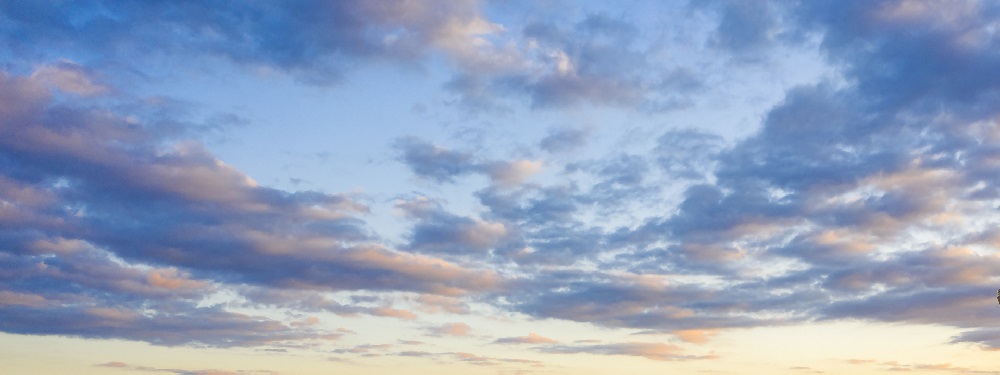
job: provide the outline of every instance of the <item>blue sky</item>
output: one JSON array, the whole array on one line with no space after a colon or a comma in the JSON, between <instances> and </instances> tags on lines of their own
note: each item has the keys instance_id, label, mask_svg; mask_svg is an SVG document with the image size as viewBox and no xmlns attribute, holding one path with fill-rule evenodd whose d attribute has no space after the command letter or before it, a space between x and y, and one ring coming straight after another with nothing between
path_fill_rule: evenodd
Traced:
<instances>
[{"instance_id":1,"label":"blue sky","mask_svg":"<svg viewBox=\"0 0 1000 375\"><path fill-rule=\"evenodd\" d=\"M1000 341L993 290L997 289L1000 155L997 101L1000 97L1000 6L979 1L749 1L650 2L346 1L268 2L121 2L29 1L0 3L0 339L0 370L5 373L178 374L462 373L489 374L716 373L751 374L858 373L988 374L995 369Z\"/></svg>"}]
</instances>

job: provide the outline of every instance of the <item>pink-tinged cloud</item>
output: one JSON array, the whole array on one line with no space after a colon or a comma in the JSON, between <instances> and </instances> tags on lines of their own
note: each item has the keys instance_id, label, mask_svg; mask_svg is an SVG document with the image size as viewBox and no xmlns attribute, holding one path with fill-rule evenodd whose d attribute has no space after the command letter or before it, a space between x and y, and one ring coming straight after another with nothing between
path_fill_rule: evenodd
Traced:
<instances>
[{"instance_id":1,"label":"pink-tinged cloud","mask_svg":"<svg viewBox=\"0 0 1000 375\"><path fill-rule=\"evenodd\" d=\"M716 357L711 355L703 356L696 356L683 354L681 348L675 345L660 343L628 342L624 343L589 345L556 345L543 347L539 348L544 352L569 354L582 353L604 355L615 355L636 356L659 361L673 361L703 359L711 359Z\"/></svg>"},{"instance_id":2,"label":"pink-tinged cloud","mask_svg":"<svg viewBox=\"0 0 1000 375\"><path fill-rule=\"evenodd\" d=\"M44 85L53 87L61 91L82 96L97 96L105 94L111 91L109 88L95 81L93 72L88 71L84 66L68 61L63 61L58 63L42 66L35 70L29 78Z\"/></svg>"},{"instance_id":3,"label":"pink-tinged cloud","mask_svg":"<svg viewBox=\"0 0 1000 375\"><path fill-rule=\"evenodd\" d=\"M316 289L344 289L407 290L450 295L496 289L502 279L491 270L470 270L437 258L393 251L371 242L361 221L355 217L369 210L348 196L315 192L288 193L258 186L248 176L220 161L196 142L165 142L161 136L135 124L135 119L106 112L71 109L54 113L50 95L30 95L44 87L28 78L2 76L0 87L20 94L9 98L14 112L0 112L0 147L24 161L24 168L65 178L67 185L54 192L45 186L32 186L5 176L0 182L6 199L19 199L13 209L3 206L0 220L18 223L15 228L29 226L38 237L33 246L40 251L57 252L77 244L106 250L131 261L167 264L186 271L197 270L250 283ZM180 292L206 286L203 282L183 279L186 273L167 269L147 275L145 285ZM473 240L482 241L490 237L487 230L474 232ZM59 126L51 125L44 116L60 116ZM103 218L128 217L138 225ZM59 207L87 207L75 212L66 212ZM137 206L158 208L135 210Z\"/></svg>"},{"instance_id":4,"label":"pink-tinged cloud","mask_svg":"<svg viewBox=\"0 0 1000 375\"><path fill-rule=\"evenodd\" d=\"M391 354L398 356L428 358L444 362L457 361L457 363L462 363L479 366L495 366L505 364L516 366L526 365L532 367L545 367L544 363L540 361L515 358L507 358L486 356L465 352L439 352L417 351L404 351Z\"/></svg>"},{"instance_id":5,"label":"pink-tinged cloud","mask_svg":"<svg viewBox=\"0 0 1000 375\"><path fill-rule=\"evenodd\" d=\"M427 328L427 332L432 335L441 336L467 336L471 334L471 327L464 323L458 322L453 322Z\"/></svg>"},{"instance_id":6,"label":"pink-tinged cloud","mask_svg":"<svg viewBox=\"0 0 1000 375\"><path fill-rule=\"evenodd\" d=\"M389 307L379 307L371 310L371 314L375 316L388 317L395 318L403 320L413 320L417 319L417 315L407 310L397 309Z\"/></svg>"},{"instance_id":7,"label":"pink-tinged cloud","mask_svg":"<svg viewBox=\"0 0 1000 375\"><path fill-rule=\"evenodd\" d=\"M714 336L718 333L717 330L709 329L692 329L688 330L684 330L674 331L673 334L683 341L690 343L702 344L706 343Z\"/></svg>"},{"instance_id":8,"label":"pink-tinged cloud","mask_svg":"<svg viewBox=\"0 0 1000 375\"><path fill-rule=\"evenodd\" d=\"M440 295L422 294L415 299L419 305L417 309L423 312L432 313L467 314L470 312L468 304L464 302L459 298Z\"/></svg>"},{"instance_id":9,"label":"pink-tinged cloud","mask_svg":"<svg viewBox=\"0 0 1000 375\"><path fill-rule=\"evenodd\" d=\"M306 318L298 321L291 322L289 326L296 327L309 327L318 325L321 322L319 318L314 316L310 316ZM347 333L340 331L337 332Z\"/></svg>"},{"instance_id":10,"label":"pink-tinged cloud","mask_svg":"<svg viewBox=\"0 0 1000 375\"><path fill-rule=\"evenodd\" d=\"M487 166L487 172L490 177L495 183L506 186L514 186L522 183L530 177L538 173L542 170L543 165L542 161L520 160L505 162L495 162Z\"/></svg>"},{"instance_id":11,"label":"pink-tinged cloud","mask_svg":"<svg viewBox=\"0 0 1000 375\"><path fill-rule=\"evenodd\" d=\"M502 344L553 344L558 343L558 341L550 338L539 335L535 333L530 333L526 336L514 337L510 337L502 338L495 340L495 343Z\"/></svg>"},{"instance_id":12,"label":"pink-tinged cloud","mask_svg":"<svg viewBox=\"0 0 1000 375\"><path fill-rule=\"evenodd\" d=\"M113 361L93 366L99 367L128 370L132 371L143 372L169 373L179 375L237 375L250 373L254 374L269 375L278 375L278 372L266 370L242 370L234 371L213 369L193 370L189 370L170 368L159 368L155 367L134 365L118 361Z\"/></svg>"},{"instance_id":13,"label":"pink-tinged cloud","mask_svg":"<svg viewBox=\"0 0 1000 375\"><path fill-rule=\"evenodd\" d=\"M0 306L9 305L18 305L32 307L39 307L49 303L49 301L43 296L35 294L22 293L9 291L0 291Z\"/></svg>"}]
</instances>

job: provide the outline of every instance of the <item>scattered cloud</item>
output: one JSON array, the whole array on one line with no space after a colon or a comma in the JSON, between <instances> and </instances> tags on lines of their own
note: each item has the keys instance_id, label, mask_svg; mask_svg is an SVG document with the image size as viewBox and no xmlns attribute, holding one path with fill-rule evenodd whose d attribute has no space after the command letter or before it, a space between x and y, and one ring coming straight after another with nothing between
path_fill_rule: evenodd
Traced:
<instances>
[{"instance_id":1,"label":"scattered cloud","mask_svg":"<svg viewBox=\"0 0 1000 375\"><path fill-rule=\"evenodd\" d=\"M846 320L943 326L957 330L950 343L1000 349L992 296L996 281L1000 188L1000 111L1000 56L995 33L1000 6L987 2L713 1L663 11L678 24L650 26L647 15L593 10L514 17L492 1L242 3L220 8L208 3L0 3L0 130L0 332L132 340L167 346L300 348L324 345L356 331L329 328L330 318L374 317L440 338L461 337L546 353L618 355L665 361L714 358L690 353L728 330ZM389 153L427 192L390 185L372 193L307 190L317 178L285 177L297 190L268 187L222 157L197 131L251 121L223 110L202 123L185 119L192 103L144 92L184 74L168 66L209 72L296 80L312 86L337 87L371 65L391 66L402 74L442 80L421 104L404 103L441 127L416 136L386 135ZM479 338L466 323L431 323L427 318L464 319L486 311L672 334L675 344L591 341L561 343L542 335ZM401 350L423 342L402 339L391 344L348 343L326 351L346 355L394 355L477 365L542 364L467 353ZM509 148L501 152L455 138L448 146L430 141L455 128L453 115L467 127L490 126ZM823 60L809 62L830 71L804 83L767 70L770 61L801 58L799 52ZM893 371L978 372L959 365L850 360L851 364ZM150 368L109 361L102 368L185 374L227 373ZM745 125L729 116L735 110L754 128L736 137L718 130ZM619 139L603 139L619 127L628 132ZM743 74L777 86L761 89ZM327 163L337 164L336 151L323 150ZM349 186L354 175L329 176ZM342 136L339 123L322 136ZM499 110L504 121L484 120Z\"/></svg>"}]
</instances>

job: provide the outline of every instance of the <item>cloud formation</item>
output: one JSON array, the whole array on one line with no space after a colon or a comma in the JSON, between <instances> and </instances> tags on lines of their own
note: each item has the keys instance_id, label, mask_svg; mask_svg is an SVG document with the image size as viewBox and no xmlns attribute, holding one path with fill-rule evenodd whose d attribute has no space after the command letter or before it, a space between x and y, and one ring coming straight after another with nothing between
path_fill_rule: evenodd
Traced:
<instances>
[{"instance_id":1,"label":"cloud formation","mask_svg":"<svg viewBox=\"0 0 1000 375\"><path fill-rule=\"evenodd\" d=\"M90 80L82 74L66 89L67 70L79 75L80 69L43 67L29 76L0 75L4 104L0 108L0 160L4 166L0 181L3 254L0 261L5 264L3 302L4 330L9 332L81 335L87 337L119 337L170 345L193 343L218 346L253 345L274 341L336 336L213 308L195 307L197 301L211 293L218 283L243 283L269 287L330 291L364 289L411 290L434 294L455 295L500 287L501 279L492 271L473 271L436 258L393 251L373 242L360 218L368 209L347 196L314 192L289 193L259 186L252 179L213 157L201 144L163 139L150 125L112 112L62 105L53 99L54 94L91 95L79 87ZM361 310L374 315L414 319L413 313L385 307Z\"/></svg>"},{"instance_id":2,"label":"cloud formation","mask_svg":"<svg viewBox=\"0 0 1000 375\"><path fill-rule=\"evenodd\" d=\"M619 355L664 361L716 358L692 353L728 330L849 320L943 326L957 330L950 342L1000 349L992 294L1000 267L999 243L1000 115L1000 50L995 31L1000 7L990 2L716 1L681 9L694 20L651 31L644 16L590 11L547 17L503 17L488 1L311 2L241 3L221 8L208 3L0 3L0 56L6 64L0 74L0 330L10 333L143 341L159 345L312 347L335 341L352 330L325 327L330 318L378 318L440 341L456 338L545 353ZM382 196L266 187L218 157L207 143L197 140L171 102L139 97L126 85L166 73L142 64L157 59L206 61L195 70L237 66L242 74L283 74L313 85L332 87L369 65L384 63L443 80L433 104L472 124L492 110L509 110L492 126L513 129L510 149L485 151L457 137L450 147L434 143L431 135L387 135L381 145L429 191L402 186ZM561 342L536 334L483 339L461 321L476 315L568 320L602 327L672 335L673 342ZM768 61L802 49L816 53L831 73L786 89L771 103L740 87L713 88L720 78L765 69ZM541 363L438 349L402 350L415 342L399 339L392 344L353 342L331 350L338 355L410 357L484 365ZM746 135L717 134L709 112L761 105ZM955 365L865 363L900 370L977 371ZM110 362L101 367L197 374ZM704 93L713 89L749 96L740 100ZM618 126L631 128L619 139L600 138ZM394 210L401 215L390 225L377 214ZM714 22L696 31L684 27L705 18ZM693 45L697 58L673 50ZM690 109L685 116L657 117Z\"/></svg>"}]
</instances>

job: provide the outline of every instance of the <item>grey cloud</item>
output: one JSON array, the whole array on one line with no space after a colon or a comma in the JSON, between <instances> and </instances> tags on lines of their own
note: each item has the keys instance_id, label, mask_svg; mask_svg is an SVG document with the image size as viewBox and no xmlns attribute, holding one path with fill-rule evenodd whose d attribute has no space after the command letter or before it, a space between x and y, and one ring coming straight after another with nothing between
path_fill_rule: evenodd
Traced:
<instances>
[{"instance_id":1,"label":"grey cloud","mask_svg":"<svg viewBox=\"0 0 1000 375\"><path fill-rule=\"evenodd\" d=\"M593 254L599 268L624 267L632 272L703 277L726 287L717 289L696 283L659 289L636 286L625 278L586 272L554 274L523 281L525 293L511 302L514 308L533 316L592 322L607 326L675 330L776 325L827 319L852 319L946 325L967 330L956 341L995 345L987 316L996 307L987 284L994 259L986 255L995 239L978 224L996 222L989 183L996 175L995 121L995 109L986 109L998 87L989 78L972 84L966 75L972 60L996 68L988 40L957 47L959 35L978 35L985 18L993 19L992 5L956 3L954 13L927 3L912 13L892 13L897 1L873 7L824 3L801 4L809 21L805 30L824 30L822 46L832 61L842 65L849 82L806 85L788 91L784 100L768 112L760 132L727 148L715 137L689 132L666 133L655 150L663 171L673 176L698 177L674 212L652 215L637 225L608 232L598 231L591 242L601 244ZM495 214L517 223L527 244L543 238L545 224L528 220L547 211L531 210L535 194L554 187L515 192L480 191L480 200ZM575 186L561 189L562 216L537 216L546 220L573 220L589 190ZM629 169L611 161L605 165L618 173L602 175L609 182L628 181ZM915 233L939 235L940 247L914 242ZM953 17L970 9L980 11L964 29ZM580 164L574 170L601 175L600 164ZM774 268L774 274L755 274L770 264L786 264L788 269ZM939 79L920 73L928 67L939 73ZM913 72L915 82L895 82ZM966 82L968 91L959 95L959 82ZM688 156L688 150L705 152Z\"/></svg>"},{"instance_id":2,"label":"grey cloud","mask_svg":"<svg viewBox=\"0 0 1000 375\"><path fill-rule=\"evenodd\" d=\"M213 282L201 279L194 279L175 268L144 267L122 263L111 255L79 241L55 241L36 240L33 244L19 244L13 249L29 249L31 253L0 252L0 318L0 330L11 333L57 335L107 339L112 338L135 340L166 346L188 345L220 347L265 345L273 343L336 339L340 334L308 328L290 326L270 319L229 312L219 307L197 307L198 302L216 290Z\"/></svg>"},{"instance_id":3,"label":"grey cloud","mask_svg":"<svg viewBox=\"0 0 1000 375\"><path fill-rule=\"evenodd\" d=\"M343 303L331 296L311 290L301 290L243 286L236 289L246 301L239 306L258 308L272 308L291 309L304 312L326 312L346 317L365 315L392 318L403 320L413 320L417 318L415 314L407 310L393 308L392 302L386 301L380 303L376 300L368 301L361 301L351 298L353 303ZM304 324L292 323L296 325L308 326L313 324Z\"/></svg>"},{"instance_id":4,"label":"grey cloud","mask_svg":"<svg viewBox=\"0 0 1000 375\"><path fill-rule=\"evenodd\" d=\"M178 266L233 281L318 288L424 288L410 282L412 277L438 279L424 291L450 294L458 289L448 285L457 277L478 285L480 276L430 258L397 253L372 243L363 222L355 216L367 212L367 208L344 195L309 192L289 193L259 186L242 173L220 162L196 143L156 144L158 139L120 117L80 109L47 107L45 102L21 103L36 112L34 117L6 116L0 127L8 136L0 144L9 182L18 186L18 191L34 191L49 198L44 205L24 206L26 217L37 216L37 225L27 224L26 231L89 242L129 259ZM17 89L18 77L8 79L5 88ZM24 224L10 227L10 232Z\"/></svg>"},{"instance_id":5,"label":"grey cloud","mask_svg":"<svg viewBox=\"0 0 1000 375\"><path fill-rule=\"evenodd\" d=\"M857 88L877 104L897 108L908 105L917 110L932 110L938 104L960 105L967 114L979 114L991 110L976 105L965 107L970 101L987 100L996 96L998 82L995 76L987 73L1000 63L1000 54L996 53L995 42L986 30L1000 12L1000 7L990 2L966 1L950 4L925 4L906 10L903 2L895 1L883 2L876 6L862 1L840 2L822 1L798 4L794 11L795 17L805 32L821 32L823 36L822 46L834 61L844 64L846 73L857 82Z\"/></svg>"},{"instance_id":6,"label":"grey cloud","mask_svg":"<svg viewBox=\"0 0 1000 375\"><path fill-rule=\"evenodd\" d=\"M746 301L725 300L729 293L695 284L665 283L669 279L654 276L594 274L578 272L551 272L545 276L537 276L532 280L524 280L522 285L518 285L524 292L518 296L508 296L515 309L530 315L540 317L549 317L597 324L610 327L651 328L665 330L677 330L710 327L736 327L785 323L781 319L751 318L745 313L757 309L766 310L766 303L739 305ZM774 310L783 309L779 306L773 306Z\"/></svg>"},{"instance_id":7,"label":"grey cloud","mask_svg":"<svg viewBox=\"0 0 1000 375\"><path fill-rule=\"evenodd\" d=\"M976 330L963 332L957 336L952 338L952 343L975 343L983 345L988 348L994 350L1000 348L1000 330L993 328L985 328Z\"/></svg>"},{"instance_id":8,"label":"grey cloud","mask_svg":"<svg viewBox=\"0 0 1000 375\"><path fill-rule=\"evenodd\" d=\"M489 160L478 158L471 154L447 149L415 137L398 138L394 143L394 147L400 151L399 160L409 166L416 175L422 178L427 178L439 183L453 183L457 177L476 173L486 175L495 185L506 186L514 186L522 183L528 178L542 169L542 162L529 160Z\"/></svg>"},{"instance_id":9,"label":"grey cloud","mask_svg":"<svg viewBox=\"0 0 1000 375\"><path fill-rule=\"evenodd\" d=\"M648 159L638 155L621 154L606 157L596 161L586 161L567 164L567 172L586 171L598 180L583 194L577 195L582 204L601 206L601 210L607 212L630 209L625 202L636 202L655 195L659 191L659 187L650 183L651 177Z\"/></svg>"},{"instance_id":10,"label":"grey cloud","mask_svg":"<svg viewBox=\"0 0 1000 375\"><path fill-rule=\"evenodd\" d=\"M394 146L401 151L401 161L410 167L416 175L439 182L453 182L456 177L474 172L477 168L472 155L445 149L417 138L410 137L397 140Z\"/></svg>"},{"instance_id":11,"label":"grey cloud","mask_svg":"<svg viewBox=\"0 0 1000 375\"><path fill-rule=\"evenodd\" d=\"M719 22L711 42L714 46L737 53L742 56L759 56L762 49L770 46L773 41L779 21L776 9L769 0L756 0L754 1L720 1L713 5L718 6Z\"/></svg>"},{"instance_id":12,"label":"grey cloud","mask_svg":"<svg viewBox=\"0 0 1000 375\"><path fill-rule=\"evenodd\" d=\"M984 317L993 306L982 291L987 277L983 272L993 261L963 247L976 245L977 229L959 228L957 223L972 220L994 221L990 206L962 193L982 184L979 166L995 157L994 147L970 141L970 134L984 134L978 119L996 115L983 109L998 86L988 79L974 83L966 81L970 60L996 67L987 42L956 47L960 35L975 35L983 19L993 17L992 5L957 3L947 11L927 3L908 13L896 13L898 2L886 2L874 7L859 3L802 3L808 29L824 31L822 44L833 62L842 64L851 83L843 87L824 84L795 88L767 115L761 132L718 154L717 183L690 187L676 214L615 235L634 246L657 241L675 242L620 257L641 264L638 270L682 271L731 277L745 267L769 261L796 261L802 268L757 285L752 279L736 278L734 288L755 296L777 288L793 293L800 301L770 299L774 305L804 319L852 319L939 324L972 329L962 337L990 341ZM950 249L924 249L909 238L917 231L934 231ZM972 8L979 14L959 29L951 11L963 14ZM765 311L764 302L741 298L742 309ZM859 293L868 293L865 298L853 299ZM933 79L924 69L936 71ZM709 267L697 266L707 260Z\"/></svg>"},{"instance_id":13,"label":"grey cloud","mask_svg":"<svg viewBox=\"0 0 1000 375\"><path fill-rule=\"evenodd\" d=\"M477 109L503 108L506 102L503 97L526 98L535 109L572 107L585 104L624 107L637 107L647 111L664 111L686 107L692 104L690 96L702 80L683 67L660 66L649 57L655 51L639 42L644 37L631 20L602 13L588 14L572 26L559 24L547 20L528 23L521 30L521 35L530 47L521 52L525 59L532 62L528 68L457 74L446 87L458 94L462 103Z\"/></svg>"},{"instance_id":14,"label":"grey cloud","mask_svg":"<svg viewBox=\"0 0 1000 375\"><path fill-rule=\"evenodd\" d=\"M773 41L771 11L789 11L781 26L819 39L821 49L843 77L793 88L766 115L759 132L726 148L718 138L693 131L665 132L650 156L617 153L606 159L577 162L571 169L587 179L552 185L516 184L535 164L479 159L475 153L450 150L416 138L397 140L398 158L422 178L444 183L478 173L496 182L475 195L487 210L478 217L455 215L431 203L409 200L399 206L415 223L407 250L437 254L490 253L523 278L505 281L496 271L462 267L434 257L397 252L377 245L362 218L367 209L349 196L314 192L289 193L257 186L195 144L163 144L165 137L122 116L53 103L43 80L4 74L0 80L0 198L16 204L0 206L0 252L4 331L127 338L171 344L236 345L307 339L323 334L215 309L196 309L189 302L211 288L198 281L300 291L397 290L452 297L481 292L482 300L538 318L557 318L606 326L667 331L765 326L842 319L948 325L965 331L953 340L997 347L990 273L998 267L992 253L1000 153L995 104L1000 85L996 42L987 26L997 18L997 6L980 2L923 3L903 13L892 0L878 3L809 1L755 13L751 3L726 3L716 41L725 48L759 51ZM628 106L682 103L700 80L683 69L655 69L629 20L593 14L572 27L539 21L521 30L546 52L544 70L525 73L512 65L467 66L455 76L469 81L449 88L486 106L493 92L531 98L534 107L552 108L583 103ZM334 40L319 55L409 59L430 43L469 64L484 55L445 44L429 33L403 36L394 54ZM644 207L646 214L611 229L587 224L584 215L608 213L616 204L640 204L668 178L686 188L677 207ZM639 355L666 360L689 358L667 346L629 344L554 346L553 352ZM388 305L353 305L321 297L300 299L296 308L340 314L406 315ZM293 72L310 70L307 40L255 62ZM58 9L31 10L8 4L12 28L26 28L34 17L66 18ZM190 310L207 321L230 321L229 330L181 335L196 325L173 312ZM539 145L552 153L576 144L575 134L555 132ZM49 21L45 41L70 41L77 26ZM100 250L166 273L114 268ZM153 297L171 299L152 318L138 313L137 305ZM48 80L67 95L88 94L87 86ZM250 302L265 305L302 296L249 296ZM168 292L151 284L155 277L186 280L163 284L184 286ZM115 282L90 280L116 271L126 276ZM8 38L4 42L23 51L27 44ZM319 69L311 72L331 80L336 75ZM429 332L444 333L457 327L437 326ZM40 262L58 275L32 269ZM919 242L931 234L941 245ZM400 352L431 358L436 353Z\"/></svg>"},{"instance_id":15,"label":"grey cloud","mask_svg":"<svg viewBox=\"0 0 1000 375\"><path fill-rule=\"evenodd\" d=\"M505 224L498 222L492 222L455 215L444 210L439 204L424 197L418 197L411 200L397 202L396 208L400 209L416 220L416 224L412 230L407 248L413 251L458 255L477 255L482 254L501 245L506 241L509 234Z\"/></svg>"},{"instance_id":16,"label":"grey cloud","mask_svg":"<svg viewBox=\"0 0 1000 375\"><path fill-rule=\"evenodd\" d=\"M466 336L470 335L472 330L471 327L464 323L458 322L452 322L426 328L427 333L432 336Z\"/></svg>"},{"instance_id":17,"label":"grey cloud","mask_svg":"<svg viewBox=\"0 0 1000 375\"><path fill-rule=\"evenodd\" d=\"M83 308L75 306L45 308L13 307L0 310L0 314L3 318L0 328L6 332L22 334L65 335L89 338L134 340L169 346L192 345L219 347L254 346L287 341L298 342L305 340L334 340L340 335L319 331L305 331L291 328L272 320L223 311L217 308L199 308L181 305L172 307L177 311L163 310L151 315L141 309L98 307ZM170 306L157 306L163 309Z\"/></svg>"},{"instance_id":18,"label":"grey cloud","mask_svg":"<svg viewBox=\"0 0 1000 375\"><path fill-rule=\"evenodd\" d=\"M507 98L528 100L537 108L565 107L584 103L619 106L641 105L648 109L662 110L691 105L686 93L669 84L671 75L650 61L647 48L639 45L640 31L628 20L603 14L590 14L571 27L544 23L533 24L516 33L489 19L479 1L445 1L411 2L394 0L375 3L360 1L335 2L305 1L288 4L243 3L220 6L204 3L160 3L141 6L125 3L93 4L86 2L6 4L0 10L6 28L0 31L0 44L16 54L40 61L60 57L91 61L105 71L133 71L146 78L142 63L129 63L149 58L169 59L203 56L218 57L249 69L267 69L283 72L309 84L330 85L344 81L346 73L370 62L406 66L423 65L435 54L442 55L457 73L444 87L457 94L461 105L478 110L503 110ZM62 50L63 56L48 56L46 51Z\"/></svg>"},{"instance_id":19,"label":"grey cloud","mask_svg":"<svg viewBox=\"0 0 1000 375\"><path fill-rule=\"evenodd\" d=\"M585 144L590 132L582 129L566 128L559 128L557 129L550 129L547 135L539 143L540 148L551 153L562 153L571 151L580 147Z\"/></svg>"},{"instance_id":20,"label":"grey cloud","mask_svg":"<svg viewBox=\"0 0 1000 375\"><path fill-rule=\"evenodd\" d=\"M371 3L361 1L339 2L304 1L290 4L240 3L220 7L205 3L163 3L139 5L124 3L95 4L86 2L71 2L55 6L45 3L6 4L2 12L7 25L0 36L0 43L25 56L37 56L45 48L92 56L106 63L133 59L146 55L168 58L172 55L215 55L252 67L262 66L286 72L305 82L324 85L340 82L345 71L364 61L387 61L409 64L433 50L444 51L458 66L468 66L499 56L496 52L475 50L467 46L476 30L470 28L484 21L474 1L414 3L400 1Z\"/></svg>"},{"instance_id":21,"label":"grey cloud","mask_svg":"<svg viewBox=\"0 0 1000 375\"><path fill-rule=\"evenodd\" d=\"M723 140L720 136L691 129L666 132L657 139L657 148L653 151L657 156L656 163L672 177L688 179L704 179L715 170L715 161L723 149Z\"/></svg>"},{"instance_id":22,"label":"grey cloud","mask_svg":"<svg viewBox=\"0 0 1000 375\"><path fill-rule=\"evenodd\" d=\"M570 265L586 259L604 249L604 242L600 228L585 224L576 216L581 206L587 203L576 188L564 186L557 186L541 188L531 185L511 190L501 190L494 188L488 188L477 192L480 202L489 209L489 214L483 218L504 223L509 235L501 246L492 253L521 264L554 264Z\"/></svg>"},{"instance_id":23,"label":"grey cloud","mask_svg":"<svg viewBox=\"0 0 1000 375\"><path fill-rule=\"evenodd\" d=\"M46 87L45 75L62 73L40 70L33 76L0 75L0 100L0 201L0 245L0 297L3 332L137 340L160 345L247 346L334 339L339 334L226 311L223 307L197 307L197 302L218 288L238 284L293 290L409 290L432 294L461 295L474 289L489 290L500 286L501 278L493 271L473 271L436 258L393 251L374 242L360 218L368 209L347 195L306 192L289 193L259 186L240 172L218 160L197 143L174 141L124 115L55 101ZM344 314L359 314L414 319L415 314L388 306L358 307L319 300L315 309Z\"/></svg>"}]
</instances>

